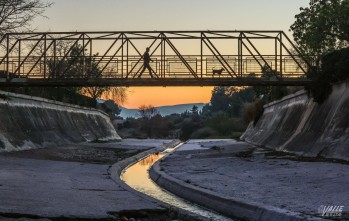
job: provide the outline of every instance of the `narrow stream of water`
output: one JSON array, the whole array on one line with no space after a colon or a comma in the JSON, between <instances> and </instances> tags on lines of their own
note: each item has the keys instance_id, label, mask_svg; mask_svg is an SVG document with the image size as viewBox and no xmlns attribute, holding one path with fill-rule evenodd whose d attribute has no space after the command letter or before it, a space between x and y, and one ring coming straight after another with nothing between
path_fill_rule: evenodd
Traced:
<instances>
[{"instance_id":1,"label":"narrow stream of water","mask_svg":"<svg viewBox=\"0 0 349 221\"><path fill-rule=\"evenodd\" d=\"M159 160L170 152L171 152L176 148L169 148L162 153L156 154L152 154L140 161L125 169L121 175L121 179L128 185L134 189L138 191L146 194L156 199L179 208L189 211L202 216L207 217L215 221L232 221L232 219L211 211L207 209L180 198L158 186L149 176L149 169L155 162Z\"/></svg>"}]
</instances>

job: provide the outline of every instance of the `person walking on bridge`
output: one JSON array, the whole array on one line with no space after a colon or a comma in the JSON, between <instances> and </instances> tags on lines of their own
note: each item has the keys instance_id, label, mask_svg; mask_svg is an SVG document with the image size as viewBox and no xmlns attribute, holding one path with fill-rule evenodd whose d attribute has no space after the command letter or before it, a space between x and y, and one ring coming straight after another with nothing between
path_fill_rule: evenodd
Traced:
<instances>
[{"instance_id":1,"label":"person walking on bridge","mask_svg":"<svg viewBox=\"0 0 349 221\"><path fill-rule=\"evenodd\" d=\"M144 53L142 57L144 62L143 68L138 77L139 78L141 77L145 70L146 69L148 69L149 73L149 74L153 79L152 70L152 69L149 63L151 63L149 62L153 60L150 58L149 51L149 47L147 47L145 52Z\"/></svg>"}]
</instances>

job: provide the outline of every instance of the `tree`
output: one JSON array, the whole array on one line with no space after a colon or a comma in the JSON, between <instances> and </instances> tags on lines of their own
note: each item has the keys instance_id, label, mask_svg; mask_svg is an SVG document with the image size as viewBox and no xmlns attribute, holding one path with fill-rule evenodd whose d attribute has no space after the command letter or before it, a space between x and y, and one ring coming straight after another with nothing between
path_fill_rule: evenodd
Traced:
<instances>
[{"instance_id":1,"label":"tree","mask_svg":"<svg viewBox=\"0 0 349 221\"><path fill-rule=\"evenodd\" d=\"M210 102L210 108L211 112L225 111L228 109L229 105L229 95L226 91L226 87L214 87L213 91L212 92L212 96Z\"/></svg>"},{"instance_id":2,"label":"tree","mask_svg":"<svg viewBox=\"0 0 349 221\"><path fill-rule=\"evenodd\" d=\"M159 112L156 108L151 105L142 105L139 107L138 114L141 118L145 120L149 120L155 116L159 114Z\"/></svg>"},{"instance_id":3,"label":"tree","mask_svg":"<svg viewBox=\"0 0 349 221\"><path fill-rule=\"evenodd\" d=\"M115 101L111 100L108 100L104 102L100 105L103 110L107 113L108 113L111 119L116 119L121 112L121 110L117 104L116 105Z\"/></svg>"},{"instance_id":4,"label":"tree","mask_svg":"<svg viewBox=\"0 0 349 221\"><path fill-rule=\"evenodd\" d=\"M69 52L68 48L72 47L69 54L66 59L59 59L55 60L52 58L47 61L48 73L50 78L82 78L86 75L90 76L97 76L100 72L99 67L93 67L94 58L92 57L83 56L83 49L81 45L71 45L63 43L64 44L59 44L58 51L60 52L65 51ZM84 91L82 88L76 87L67 87L66 90L75 93L85 94L88 91ZM91 96L93 99L97 97ZM94 91L90 92L93 93Z\"/></svg>"},{"instance_id":5,"label":"tree","mask_svg":"<svg viewBox=\"0 0 349 221\"><path fill-rule=\"evenodd\" d=\"M339 6L339 10L337 14L341 16L339 16L337 17L338 21L338 38L346 41L348 47L349 37L349 0L344 0L344 2L343 0L340 8Z\"/></svg>"},{"instance_id":6,"label":"tree","mask_svg":"<svg viewBox=\"0 0 349 221\"><path fill-rule=\"evenodd\" d=\"M212 95L211 99L210 104L206 104L202 109L201 114L202 117L210 117L213 113L220 112L225 112L231 117L239 117L242 108L244 107L245 103L250 103L256 98L256 94L253 88L249 87L215 87L212 92Z\"/></svg>"},{"instance_id":7,"label":"tree","mask_svg":"<svg viewBox=\"0 0 349 221\"><path fill-rule=\"evenodd\" d=\"M104 92L105 91L105 87L84 87L80 89L81 91L81 93L94 99L100 98Z\"/></svg>"},{"instance_id":8,"label":"tree","mask_svg":"<svg viewBox=\"0 0 349 221\"><path fill-rule=\"evenodd\" d=\"M2 36L6 33L24 31L30 31L30 23L34 18L43 14L44 10L52 5L52 3L44 3L40 0L0 0L0 36Z\"/></svg>"},{"instance_id":9,"label":"tree","mask_svg":"<svg viewBox=\"0 0 349 221\"><path fill-rule=\"evenodd\" d=\"M242 112L242 118L245 124L247 125L251 122L253 122L254 127L255 126L262 115L264 111L264 107L263 109L264 102L262 100L258 99L253 102L249 103L246 103L243 108L244 108Z\"/></svg>"},{"instance_id":10,"label":"tree","mask_svg":"<svg viewBox=\"0 0 349 221\"><path fill-rule=\"evenodd\" d=\"M349 41L349 0L311 0L309 6L305 8L300 8L300 13L295 16L296 20L291 26L290 28L293 32L294 39L303 53L307 55L314 56L319 63L319 59L323 53L337 49L347 45Z\"/></svg>"},{"instance_id":11,"label":"tree","mask_svg":"<svg viewBox=\"0 0 349 221\"><path fill-rule=\"evenodd\" d=\"M201 117L206 118L210 116L211 114L211 109L210 104L205 104L202 109L201 113Z\"/></svg>"},{"instance_id":12,"label":"tree","mask_svg":"<svg viewBox=\"0 0 349 221\"><path fill-rule=\"evenodd\" d=\"M280 99L284 96L287 95L287 88L284 86L255 86L253 87L257 97L261 97L266 102L274 101L275 100ZM265 80L276 80L280 77L280 73L276 72L276 71L271 69L269 66L265 65L262 68L262 74L261 78Z\"/></svg>"},{"instance_id":13,"label":"tree","mask_svg":"<svg viewBox=\"0 0 349 221\"><path fill-rule=\"evenodd\" d=\"M193 115L198 115L199 113L198 107L195 105L194 104L191 110L190 110Z\"/></svg>"},{"instance_id":14,"label":"tree","mask_svg":"<svg viewBox=\"0 0 349 221\"><path fill-rule=\"evenodd\" d=\"M331 92L331 83L346 80L348 75L348 69L347 65L348 61L348 52L345 48L349 46L349 0L312 0L307 8L300 8L301 12L295 16L296 20L291 27L295 41L299 46L302 52L308 55L313 56L316 60L316 69L312 69L307 72L307 77L314 82L306 88L314 98L314 101L322 103Z\"/></svg>"},{"instance_id":15,"label":"tree","mask_svg":"<svg viewBox=\"0 0 349 221\"><path fill-rule=\"evenodd\" d=\"M256 94L253 88L251 87L237 88L233 87L233 88L229 90L232 90L231 94L229 98L229 107L228 112L231 117L240 117L241 113L242 110L246 103L249 103L254 101L256 97Z\"/></svg>"},{"instance_id":16,"label":"tree","mask_svg":"<svg viewBox=\"0 0 349 221\"><path fill-rule=\"evenodd\" d=\"M66 44L59 44L58 51L63 54L69 51L68 47L72 47L68 57L55 62L53 59L48 62L49 75L54 78L62 77L69 78L97 78L102 77L102 72L96 61L97 54L91 56L87 55L84 55L86 50L80 45L70 46ZM127 96L126 92L126 88L122 87L84 87L80 88L76 87L68 88L73 91L90 97L94 99L102 97L106 99L110 99L116 101L116 103L121 104L126 100Z\"/></svg>"},{"instance_id":17,"label":"tree","mask_svg":"<svg viewBox=\"0 0 349 221\"><path fill-rule=\"evenodd\" d=\"M105 89L101 97L105 97L105 98L114 100L118 104L123 104L127 99L127 89L124 87L109 87Z\"/></svg>"},{"instance_id":18,"label":"tree","mask_svg":"<svg viewBox=\"0 0 349 221\"><path fill-rule=\"evenodd\" d=\"M138 114L141 118L141 130L145 132L146 132L148 138L153 137L154 134L157 126L159 126L163 119L156 108L151 105L142 105L139 107ZM161 125L160 129L162 127ZM158 123L159 121L159 125Z\"/></svg>"},{"instance_id":19,"label":"tree","mask_svg":"<svg viewBox=\"0 0 349 221\"><path fill-rule=\"evenodd\" d=\"M99 98L103 98L109 100L113 100L118 104L122 104L126 101L127 97L127 91L125 87L107 87L95 86L93 87L83 87L79 89L81 94L88 96L94 99Z\"/></svg>"}]
</instances>

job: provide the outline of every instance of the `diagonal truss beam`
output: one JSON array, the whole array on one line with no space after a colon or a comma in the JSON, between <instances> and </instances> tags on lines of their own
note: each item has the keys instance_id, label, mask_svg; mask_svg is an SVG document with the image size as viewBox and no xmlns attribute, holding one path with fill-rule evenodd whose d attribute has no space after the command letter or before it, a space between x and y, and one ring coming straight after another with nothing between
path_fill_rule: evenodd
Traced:
<instances>
[{"instance_id":1,"label":"diagonal truss beam","mask_svg":"<svg viewBox=\"0 0 349 221\"><path fill-rule=\"evenodd\" d=\"M245 33L242 33L243 37L244 35L244 40L245 38L248 42L256 52L258 55L263 61L266 66L271 70L273 70L268 63L264 58L259 51L250 40L249 37L246 36ZM259 60L257 59L256 59L257 61Z\"/></svg>"},{"instance_id":2,"label":"diagonal truss beam","mask_svg":"<svg viewBox=\"0 0 349 221\"><path fill-rule=\"evenodd\" d=\"M56 77L57 77L57 75L56 71L57 67L61 67L61 65L62 65L64 61L68 56L76 45L78 44L79 40L81 40L83 38L83 34L81 34L78 39L75 40L75 41L64 55L63 58L61 58L57 65L56 65L52 74L51 72L49 77L52 77L52 75Z\"/></svg>"},{"instance_id":3,"label":"diagonal truss beam","mask_svg":"<svg viewBox=\"0 0 349 221\"><path fill-rule=\"evenodd\" d=\"M120 34L114 41L103 55L98 61L97 60L95 66L98 66L100 63L107 55L114 46L120 39L122 36L122 34Z\"/></svg>"},{"instance_id":4,"label":"diagonal truss beam","mask_svg":"<svg viewBox=\"0 0 349 221\"><path fill-rule=\"evenodd\" d=\"M16 74L20 69L20 68L26 61L33 52L37 46L38 46L42 39L44 39L44 36L42 36L40 40L37 41L37 42L30 51L20 64L15 71Z\"/></svg>"},{"instance_id":5,"label":"diagonal truss beam","mask_svg":"<svg viewBox=\"0 0 349 221\"><path fill-rule=\"evenodd\" d=\"M133 67L129 72L128 74L127 72L126 78L128 78L128 76L132 73L135 68L139 63L142 59L142 55L143 56L130 40L129 38L128 40L133 48L135 49L140 56L140 57L136 63ZM161 32L153 41L150 45L149 48L151 48L159 38L160 36L161 38ZM140 69L135 73L136 74L132 77L134 77L139 73Z\"/></svg>"},{"instance_id":6,"label":"diagonal truss beam","mask_svg":"<svg viewBox=\"0 0 349 221\"><path fill-rule=\"evenodd\" d=\"M106 64L101 70L99 74L98 73L97 78L101 76L103 72L108 66L113 59L115 58L118 53L123 47L126 42L127 41L123 41L121 45L120 46L113 55L111 58L110 56L110 58Z\"/></svg>"},{"instance_id":7,"label":"diagonal truss beam","mask_svg":"<svg viewBox=\"0 0 349 221\"><path fill-rule=\"evenodd\" d=\"M82 48L79 50L78 55L79 56L73 57L72 61L70 61L70 62L60 77L63 78L64 76L68 71L74 63L80 56L81 58L80 54L84 52L84 51L88 45L90 42L91 44L91 40L88 40L86 44L84 44Z\"/></svg>"},{"instance_id":8,"label":"diagonal truss beam","mask_svg":"<svg viewBox=\"0 0 349 221\"><path fill-rule=\"evenodd\" d=\"M173 44L167 37L164 33L163 35L164 39L171 48L180 59L184 65L185 65L192 75L196 78L198 78L198 76L189 64L184 58L181 54L176 48Z\"/></svg>"},{"instance_id":9,"label":"diagonal truss beam","mask_svg":"<svg viewBox=\"0 0 349 221\"><path fill-rule=\"evenodd\" d=\"M7 38L7 34L4 34L0 40L0 45L2 45L3 41Z\"/></svg>"},{"instance_id":10,"label":"diagonal truss beam","mask_svg":"<svg viewBox=\"0 0 349 221\"><path fill-rule=\"evenodd\" d=\"M269 35L267 35L253 32L247 31L246 31L243 33L250 34L256 36L258 36L264 38L273 38ZM250 36L249 38L251 38Z\"/></svg>"},{"instance_id":11,"label":"diagonal truss beam","mask_svg":"<svg viewBox=\"0 0 349 221\"><path fill-rule=\"evenodd\" d=\"M202 35L203 39L202 40L211 51L220 63L221 63L225 70L227 70L229 75L232 77L234 76L230 73L233 73L238 79L238 76L231 66L229 64L220 53L216 47L214 45L207 37L203 32ZM207 41L207 42L205 41L206 39Z\"/></svg>"},{"instance_id":12,"label":"diagonal truss beam","mask_svg":"<svg viewBox=\"0 0 349 221\"><path fill-rule=\"evenodd\" d=\"M154 55L155 51L156 52L160 45L162 45L162 44L164 40L162 38L159 44L158 44L152 52L151 54L150 52L150 56ZM152 69L151 69L153 74L158 78L159 78L158 74ZM137 72L135 76L134 74L134 77L137 76L137 75L142 67L143 67L143 64L141 68L140 66L140 68Z\"/></svg>"},{"instance_id":13,"label":"diagonal truss beam","mask_svg":"<svg viewBox=\"0 0 349 221\"><path fill-rule=\"evenodd\" d=\"M263 68L263 64L261 64L259 60L253 53L247 45L242 41L241 42L243 46L244 46L257 62L261 68Z\"/></svg>"},{"instance_id":14,"label":"diagonal truss beam","mask_svg":"<svg viewBox=\"0 0 349 221\"><path fill-rule=\"evenodd\" d=\"M32 67L28 72L26 76L27 78L30 74L41 60L47 53L47 52L52 45L53 45L54 41L52 41L46 48L44 51L37 60ZM15 71L15 75L16 74L18 69L19 72L21 66L17 67L19 68ZM44 61L44 65L46 66L46 64Z\"/></svg>"},{"instance_id":15,"label":"diagonal truss beam","mask_svg":"<svg viewBox=\"0 0 349 221\"><path fill-rule=\"evenodd\" d=\"M307 68L313 69L313 66L309 63L308 59L305 58L299 50L289 38L283 31L282 34L288 41L291 45L296 51L300 57L306 64L309 67ZM290 51L279 38L278 39L280 43L283 47L289 54L292 58L294 60L304 73L306 73L306 72L302 66L297 60L294 56Z\"/></svg>"},{"instance_id":16,"label":"diagonal truss beam","mask_svg":"<svg viewBox=\"0 0 349 221\"><path fill-rule=\"evenodd\" d=\"M8 58L9 55L13 50L19 41L20 40L16 40L16 42L10 47L12 48L8 48L7 46L8 51L6 52L5 57L4 55L0 62L0 66L4 61L4 60ZM7 37L6 34L5 36Z\"/></svg>"},{"instance_id":17,"label":"diagonal truss beam","mask_svg":"<svg viewBox=\"0 0 349 221\"><path fill-rule=\"evenodd\" d=\"M162 43L163 41L163 39L161 39L160 43L156 46L152 53L150 53L150 56L152 56L156 51ZM135 78L143 67L145 66L143 64L136 72L133 76L133 78ZM136 52L141 56L141 60L143 56L137 49L133 44L131 40L129 40L131 43L134 49L138 51ZM151 68L152 74L153 74L158 78L159 78L158 74ZM156 41L152 43L150 47L153 46L153 43L154 45ZM139 62L134 66L135 68L136 66Z\"/></svg>"}]
</instances>

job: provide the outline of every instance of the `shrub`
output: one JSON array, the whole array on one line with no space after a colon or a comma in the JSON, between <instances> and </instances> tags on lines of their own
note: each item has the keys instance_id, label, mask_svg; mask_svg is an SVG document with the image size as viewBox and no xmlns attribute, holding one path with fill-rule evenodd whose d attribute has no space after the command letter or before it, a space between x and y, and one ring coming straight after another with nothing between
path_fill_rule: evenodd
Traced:
<instances>
[{"instance_id":1,"label":"shrub","mask_svg":"<svg viewBox=\"0 0 349 221\"><path fill-rule=\"evenodd\" d=\"M340 50L334 51L323 56L321 60L321 66L316 71L315 68L308 71L307 76L309 79L314 80L312 84L306 88L309 93L314 99L315 102L322 103L328 96L331 92L331 84L339 82L348 80L349 76L349 48L345 48Z\"/></svg>"},{"instance_id":2,"label":"shrub","mask_svg":"<svg viewBox=\"0 0 349 221\"><path fill-rule=\"evenodd\" d=\"M209 138L217 136L217 132L211 128L209 127L204 127L202 128L201 128L197 130L193 133L192 134L190 137L192 139L200 139Z\"/></svg>"},{"instance_id":3,"label":"shrub","mask_svg":"<svg viewBox=\"0 0 349 221\"><path fill-rule=\"evenodd\" d=\"M194 121L185 120L182 125L181 130L181 134L180 139L183 140L188 140L191 136L193 132L201 127L202 126L198 123L192 122Z\"/></svg>"},{"instance_id":4,"label":"shrub","mask_svg":"<svg viewBox=\"0 0 349 221\"><path fill-rule=\"evenodd\" d=\"M206 126L212 128L222 136L230 136L233 132L246 130L244 126L238 118L230 118L227 113L222 112L218 112L220 113L217 113L210 119L206 122Z\"/></svg>"},{"instance_id":5,"label":"shrub","mask_svg":"<svg viewBox=\"0 0 349 221\"><path fill-rule=\"evenodd\" d=\"M246 104L242 112L242 117L245 123L248 124L251 122L253 122L254 127L255 126L262 115L263 115L264 109L263 107L264 103L262 100L257 100L253 102Z\"/></svg>"}]
</instances>

